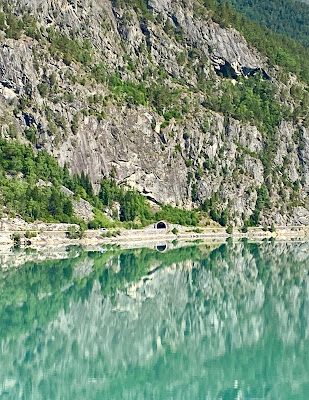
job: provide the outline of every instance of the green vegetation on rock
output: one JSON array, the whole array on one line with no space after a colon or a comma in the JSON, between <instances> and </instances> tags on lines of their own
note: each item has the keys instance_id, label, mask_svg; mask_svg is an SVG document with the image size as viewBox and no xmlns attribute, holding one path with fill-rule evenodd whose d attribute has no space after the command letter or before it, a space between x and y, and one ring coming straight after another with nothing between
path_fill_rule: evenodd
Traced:
<instances>
[{"instance_id":1,"label":"green vegetation on rock","mask_svg":"<svg viewBox=\"0 0 309 400\"><path fill-rule=\"evenodd\" d=\"M254 22L249 20L246 16L236 12L232 6L226 2L218 2L214 0L201 1L206 10L212 10L212 19L217 22L222 26L231 26L240 32L248 42L268 57L273 65L280 65L288 71L296 74L308 83L309 81L309 64L303 60L308 59L309 49L305 47L300 43L283 35L278 34L267 28L265 28Z\"/></svg>"},{"instance_id":2,"label":"green vegetation on rock","mask_svg":"<svg viewBox=\"0 0 309 400\"><path fill-rule=\"evenodd\" d=\"M186 225L196 225L198 220L194 211L188 211L168 206L163 207L161 211L155 213L151 211L148 200L137 191L117 185L115 180L111 178L104 178L101 182L101 186L98 196L95 195L89 178L83 171L80 176L76 174L71 179L67 166L61 168L55 159L45 151L41 151L36 155L31 147L16 141L10 141L0 138L0 179L1 191L0 202L10 215L20 214L27 221L39 220L53 222L79 223L73 212L72 199L61 189L64 187L69 189L78 197L80 196L95 206L95 219L89 224L89 228L108 227L116 226L103 213L104 206L112 207L116 201L120 206L120 222L131 222L138 220L140 225L144 226L156 220L165 219L171 222ZM78 234L72 231L69 236L73 238ZM114 219L118 220L118 215L115 215Z\"/></svg>"},{"instance_id":3,"label":"green vegetation on rock","mask_svg":"<svg viewBox=\"0 0 309 400\"><path fill-rule=\"evenodd\" d=\"M20 143L17 141L8 141L4 139L0 139L0 178L1 192L0 201L11 215L19 214L27 220L32 220L39 219L52 222L76 222L76 218L73 215L72 200L61 192L61 185L68 177L65 169L61 169L56 160L45 151L43 151L35 155L31 147Z\"/></svg>"},{"instance_id":4,"label":"green vegetation on rock","mask_svg":"<svg viewBox=\"0 0 309 400\"><path fill-rule=\"evenodd\" d=\"M162 8L145 0L115 0L109 4L113 13L107 14L100 1L84 5L85 14L76 6L74 27L67 21L65 7L55 6L50 15L43 7L41 12L16 3L15 9L6 0L1 4L0 23L3 58L8 57L8 49L13 48L9 65L4 66L3 93L5 98L1 121L3 140L0 176L1 182L0 203L11 216L18 214L30 221L37 219L56 222L79 222L74 214L75 200L86 199L93 207L94 216L87 226L92 229L103 227L141 227L161 219L177 224L197 225L202 214L228 229L234 225L269 225L276 211L291 222L297 206L306 208L307 128L309 124L309 84L308 48L295 40L274 32L274 19L280 2L275 0L270 7L273 14L268 22L266 1L261 2L261 16L270 30L249 19L258 20L257 14L248 18L235 10L230 3L213 0L199 0L168 3ZM72 164L80 173L70 176L68 167L61 168L43 148L54 154L64 151L62 159ZM136 187L147 193L154 204L124 181L119 186L117 178L131 175L136 177ZM257 4L242 0L230 0L237 8L241 3L245 14ZM294 37L303 42L307 27L298 23ZM184 204L200 211L185 211L167 204ZM287 29L290 33L297 21L293 16ZM189 14L184 23L179 16L184 9ZM122 167L127 169L128 175L119 171ZM90 177L83 173L82 168L90 172ZM307 16L300 19L306 26ZM293 4L286 0L287 10ZM205 29L205 35L198 34Z\"/></svg>"},{"instance_id":5,"label":"green vegetation on rock","mask_svg":"<svg viewBox=\"0 0 309 400\"><path fill-rule=\"evenodd\" d=\"M304 3L304 2L292 0L271 0L228 0L229 3L233 5L238 12L246 15L250 19L278 33L285 35L302 43L307 46L309 45L309 5Z\"/></svg>"}]
</instances>

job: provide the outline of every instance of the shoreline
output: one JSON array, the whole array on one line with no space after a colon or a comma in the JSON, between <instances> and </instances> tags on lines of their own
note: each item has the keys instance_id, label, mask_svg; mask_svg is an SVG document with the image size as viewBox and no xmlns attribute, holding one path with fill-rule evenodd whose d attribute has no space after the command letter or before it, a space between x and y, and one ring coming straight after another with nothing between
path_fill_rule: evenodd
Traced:
<instances>
[{"instance_id":1,"label":"shoreline","mask_svg":"<svg viewBox=\"0 0 309 400\"><path fill-rule=\"evenodd\" d=\"M237 240L245 238L249 240L255 240L272 239L283 241L293 241L298 240L305 241L309 240L309 226L296 226L276 227L274 232L266 231L261 228L248 228L248 232L243 233L235 229L232 234L228 234L225 228L211 227L193 227L173 226L166 229L146 228L142 229L120 230L117 235L108 237L99 230L86 230L81 238L73 239L69 238L66 230L59 230L55 229L49 230L31 231L32 237L25 237L27 230L14 230L0 231L0 248L7 247L12 247L17 245L23 248L41 246L57 246L62 245L66 246L73 245L97 245L112 244L121 245L131 243L137 244L149 243L158 244L165 241L171 242L176 241L190 241L194 240L211 241L225 241L229 238ZM178 233L173 233L171 228L176 228ZM108 230L104 231L113 234L113 230Z\"/></svg>"},{"instance_id":2,"label":"shoreline","mask_svg":"<svg viewBox=\"0 0 309 400\"><path fill-rule=\"evenodd\" d=\"M18 268L26 262L39 263L48 259L52 260L78 257L83 251L98 252L104 253L107 251L132 250L146 248L161 252L167 252L171 250L183 247L198 245L203 245L210 249L216 248L227 242L228 238L236 243L244 239L251 243L261 243L265 240L268 241L272 240L278 243L302 244L309 243L309 227L298 229L285 227L278 232L266 232L261 229L254 229L246 233L238 233L236 232L232 235L228 235L224 228L208 228L207 232L197 233L184 228L176 235L167 230L159 233L155 230L146 229L142 230L131 230L122 232L120 236L109 238L104 238L95 231L86 231L84 239L68 239L65 232L53 231L41 232L39 236L17 246L10 238L7 243L3 243L3 236L11 235L17 231L6 232L0 231L0 260L0 270L5 271L12 267Z\"/></svg>"},{"instance_id":3,"label":"shoreline","mask_svg":"<svg viewBox=\"0 0 309 400\"><path fill-rule=\"evenodd\" d=\"M136 241L124 240L117 243L109 241L98 243L81 243L81 241L73 243L65 243L52 244L48 243L40 244L33 244L29 246L23 246L15 247L11 245L4 245L0 246L0 271L5 271L13 267L18 268L28 262L32 262L39 263L47 260L52 260L72 258L78 257L83 252L99 252L104 253L108 251L138 250L147 248L161 253L179 248L192 246L197 244L196 240L170 240L158 240L154 239L150 240L145 239ZM207 245L208 248L216 248L225 243L225 239L214 239L203 240L203 244ZM197 243L202 245L202 240Z\"/></svg>"}]
</instances>

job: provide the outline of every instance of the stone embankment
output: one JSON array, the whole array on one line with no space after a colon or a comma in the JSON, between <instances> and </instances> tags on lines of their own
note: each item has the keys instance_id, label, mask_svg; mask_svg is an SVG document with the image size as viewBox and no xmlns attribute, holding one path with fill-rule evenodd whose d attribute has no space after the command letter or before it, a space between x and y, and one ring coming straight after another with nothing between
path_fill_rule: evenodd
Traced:
<instances>
[{"instance_id":1,"label":"stone embankment","mask_svg":"<svg viewBox=\"0 0 309 400\"><path fill-rule=\"evenodd\" d=\"M70 228L78 232L78 225L37 223L30 224L17 222L15 225L12 220L6 225L2 224L2 230L0 230L0 246L11 246L15 245L28 246L39 246L43 245L54 246L76 244L82 244L86 245L112 243L122 244L130 242L135 244L149 242L157 243L166 241L183 240L225 240L230 237L237 239L246 238L250 240L260 240L273 238L277 240L309 240L309 226L277 226L274 231L266 230L259 228L249 228L248 232L244 233L234 228L233 234L228 234L225 228L217 227L185 227L177 225L169 225L164 229L158 229L154 226L150 226L143 229L132 229L88 230L83 233L80 238L72 238L69 232Z\"/></svg>"}]
</instances>

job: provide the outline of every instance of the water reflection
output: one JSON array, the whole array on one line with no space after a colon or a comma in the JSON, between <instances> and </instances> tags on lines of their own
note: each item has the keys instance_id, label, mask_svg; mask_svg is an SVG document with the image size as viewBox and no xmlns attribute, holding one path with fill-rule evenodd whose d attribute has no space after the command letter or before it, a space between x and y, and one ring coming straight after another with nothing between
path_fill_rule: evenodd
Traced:
<instances>
[{"instance_id":1,"label":"water reflection","mask_svg":"<svg viewBox=\"0 0 309 400\"><path fill-rule=\"evenodd\" d=\"M161 244L163 245L157 245L156 247L157 251L161 252L165 252L167 249L167 245L165 244Z\"/></svg>"},{"instance_id":2,"label":"water reflection","mask_svg":"<svg viewBox=\"0 0 309 400\"><path fill-rule=\"evenodd\" d=\"M128 250L110 249L104 252L81 252L64 259L36 263L28 262L20 268L0 272L0 397L6 399L128 399L294 399L303 400L308 398L309 388L308 368L309 364L309 280L308 276L309 244L269 243L261 244L231 243L212 248L203 245L167 250L163 252L147 249Z\"/></svg>"}]
</instances>

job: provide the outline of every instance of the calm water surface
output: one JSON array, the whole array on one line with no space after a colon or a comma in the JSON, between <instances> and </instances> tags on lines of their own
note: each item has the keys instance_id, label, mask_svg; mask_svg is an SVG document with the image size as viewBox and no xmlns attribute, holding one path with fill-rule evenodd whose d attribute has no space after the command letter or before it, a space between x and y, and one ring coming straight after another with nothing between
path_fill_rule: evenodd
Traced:
<instances>
[{"instance_id":1,"label":"calm water surface","mask_svg":"<svg viewBox=\"0 0 309 400\"><path fill-rule=\"evenodd\" d=\"M244 399L309 400L309 243L272 243L252 244L239 242L212 246L196 245L179 248L171 248L124 250L114 247L98 252L85 252L78 248L71 248L67 253L50 255L44 262L41 254L16 252L13 257L2 257L0 269L0 399L46 400L113 399L203 399L240 400Z\"/></svg>"}]
</instances>

